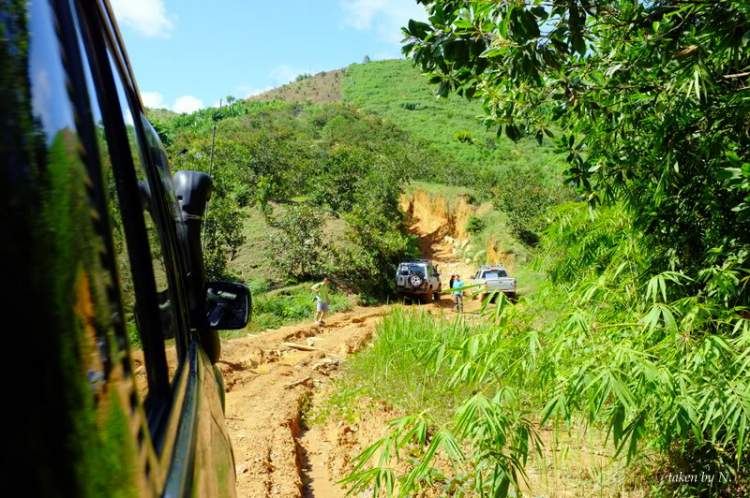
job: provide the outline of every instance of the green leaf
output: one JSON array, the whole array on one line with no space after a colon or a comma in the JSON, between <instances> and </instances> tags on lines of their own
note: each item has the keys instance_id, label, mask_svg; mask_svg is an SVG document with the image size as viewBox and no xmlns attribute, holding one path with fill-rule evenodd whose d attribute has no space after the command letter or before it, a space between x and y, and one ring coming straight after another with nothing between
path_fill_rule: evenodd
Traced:
<instances>
[{"instance_id":1,"label":"green leaf","mask_svg":"<svg viewBox=\"0 0 750 498\"><path fill-rule=\"evenodd\" d=\"M506 125L505 129L507 137L513 141L516 142L521 139L523 135L519 129L514 125Z\"/></svg>"},{"instance_id":2,"label":"green leaf","mask_svg":"<svg viewBox=\"0 0 750 498\"><path fill-rule=\"evenodd\" d=\"M573 49L577 52L582 56L584 56L586 52L586 45L584 37L582 33L578 32L573 34L571 39L572 43Z\"/></svg>"},{"instance_id":3,"label":"green leaf","mask_svg":"<svg viewBox=\"0 0 750 498\"><path fill-rule=\"evenodd\" d=\"M728 159L732 162L736 164L740 164L742 162L736 152L732 151L726 151L725 154Z\"/></svg>"},{"instance_id":4,"label":"green leaf","mask_svg":"<svg viewBox=\"0 0 750 498\"><path fill-rule=\"evenodd\" d=\"M530 10L534 15L535 16L541 20L546 20L549 15L547 11L544 7L540 6L536 6L530 9Z\"/></svg>"},{"instance_id":5,"label":"green leaf","mask_svg":"<svg viewBox=\"0 0 750 498\"><path fill-rule=\"evenodd\" d=\"M743 177L743 173L742 169L738 168L723 168L716 173L716 178L721 181L727 180L731 180L740 179Z\"/></svg>"}]
</instances>

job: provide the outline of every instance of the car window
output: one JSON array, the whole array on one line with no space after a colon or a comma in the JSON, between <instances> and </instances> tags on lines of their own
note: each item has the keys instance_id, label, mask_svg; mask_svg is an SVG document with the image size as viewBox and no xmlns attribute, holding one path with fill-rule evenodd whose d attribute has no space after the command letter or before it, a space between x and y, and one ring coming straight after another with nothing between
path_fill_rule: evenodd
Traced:
<instances>
[{"instance_id":1,"label":"car window","mask_svg":"<svg viewBox=\"0 0 750 498\"><path fill-rule=\"evenodd\" d=\"M101 164L103 181L106 186L109 216L111 220L114 250L118 268L118 278L122 295L125 320L135 368L137 390L148 412L157 404L160 412L170 402L169 385L174 376L176 361L171 361L171 368L167 367L164 338L175 337L178 324L166 266L159 220L153 216L148 194L149 188L138 190L132 179L149 184L137 126L124 86L108 52L100 43L86 43L87 48L95 46L88 55L91 61L85 71ZM113 71L108 74L98 69L100 60L105 60Z\"/></svg>"},{"instance_id":2,"label":"car window","mask_svg":"<svg viewBox=\"0 0 750 498\"><path fill-rule=\"evenodd\" d=\"M418 265L410 265L409 269L410 273L414 274L418 274L424 276L425 276L425 268Z\"/></svg>"},{"instance_id":3,"label":"car window","mask_svg":"<svg viewBox=\"0 0 750 498\"><path fill-rule=\"evenodd\" d=\"M503 270L498 270L496 271L488 271L484 272L483 278L487 279L502 278L507 277L507 273Z\"/></svg>"},{"instance_id":4,"label":"car window","mask_svg":"<svg viewBox=\"0 0 750 498\"><path fill-rule=\"evenodd\" d=\"M151 148L141 142L137 129L136 120L146 120L139 113L130 107L120 77L110 57L110 62L115 79L123 118L125 122L129 144L136 169L136 175L141 187L141 201L143 205L145 227L147 231L151 258L151 263L158 301L158 310L163 338L169 345L173 345L178 334L179 320L175 311L176 298L170 288L171 279L167 247L168 241L166 222L162 218L157 203L157 195L147 172L145 152ZM120 277L127 285L132 286L132 282L135 277L131 268L125 268L129 260L123 252L122 259L124 270ZM169 378L171 383L177 367L176 356L168 365ZM137 302L131 300L126 306L135 307ZM114 216L119 214L115 208Z\"/></svg>"}]
</instances>

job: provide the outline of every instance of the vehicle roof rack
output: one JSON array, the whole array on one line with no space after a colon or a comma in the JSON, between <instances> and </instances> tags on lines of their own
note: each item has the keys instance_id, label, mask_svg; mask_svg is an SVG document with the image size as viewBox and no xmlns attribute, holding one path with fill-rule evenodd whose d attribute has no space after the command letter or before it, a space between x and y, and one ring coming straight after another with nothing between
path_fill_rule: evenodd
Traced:
<instances>
[{"instance_id":1,"label":"vehicle roof rack","mask_svg":"<svg viewBox=\"0 0 750 498\"><path fill-rule=\"evenodd\" d=\"M480 265L480 267L479 268L483 270L490 269L504 269L504 265L502 264L497 264L495 265Z\"/></svg>"},{"instance_id":2,"label":"vehicle roof rack","mask_svg":"<svg viewBox=\"0 0 750 498\"><path fill-rule=\"evenodd\" d=\"M404 262L430 262L430 260L429 259L419 258L405 258L401 261Z\"/></svg>"}]
</instances>

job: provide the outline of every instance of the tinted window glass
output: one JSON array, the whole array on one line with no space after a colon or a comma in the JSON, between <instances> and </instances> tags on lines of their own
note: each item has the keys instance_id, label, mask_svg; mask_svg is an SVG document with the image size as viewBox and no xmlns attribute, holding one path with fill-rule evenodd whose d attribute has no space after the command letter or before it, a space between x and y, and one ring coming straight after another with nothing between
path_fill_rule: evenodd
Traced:
<instances>
[{"instance_id":1,"label":"tinted window glass","mask_svg":"<svg viewBox=\"0 0 750 498\"><path fill-rule=\"evenodd\" d=\"M141 200L144 210L144 219L148 235L152 267L157 293L159 314L161 321L161 334L171 344L177 333L178 320L175 314L174 301L170 286L170 281L165 246L167 235L158 208L156 199L149 182L144 152L149 149L140 143L135 120L141 120L141 115L129 107L125 90L116 67L110 60L117 88L122 115L125 122L131 152L136 168L136 175L140 185ZM132 290L132 280L136 277L128 266L127 251L122 251L120 259L123 269L120 275L124 287ZM176 357L172 351L172 361L169 361L169 376L172 381L177 366ZM137 297L131 294L126 306L132 310L136 305ZM141 355L135 355L137 368L143 360ZM132 331L136 331L136 325L132 320L128 325ZM115 238L122 238L122 232L115 233ZM119 214L115 206L113 215L118 218ZM119 241L119 246L124 248L124 244Z\"/></svg>"},{"instance_id":2,"label":"tinted window glass","mask_svg":"<svg viewBox=\"0 0 750 498\"><path fill-rule=\"evenodd\" d=\"M424 276L425 276L425 268L417 265L410 265L409 271L413 274L418 274Z\"/></svg>"},{"instance_id":3,"label":"tinted window glass","mask_svg":"<svg viewBox=\"0 0 750 498\"><path fill-rule=\"evenodd\" d=\"M505 271L499 270L501 271L497 271L485 272L484 277L484 278L489 279L498 278L502 278L507 277L507 273Z\"/></svg>"}]
</instances>

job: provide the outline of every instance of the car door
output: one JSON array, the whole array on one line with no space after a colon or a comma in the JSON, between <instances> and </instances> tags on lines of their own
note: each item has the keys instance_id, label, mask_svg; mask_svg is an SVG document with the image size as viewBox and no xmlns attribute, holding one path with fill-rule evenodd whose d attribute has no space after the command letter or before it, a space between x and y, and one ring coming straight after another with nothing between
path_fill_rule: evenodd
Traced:
<instances>
[{"instance_id":1,"label":"car door","mask_svg":"<svg viewBox=\"0 0 750 498\"><path fill-rule=\"evenodd\" d=\"M6 238L0 249L6 267L0 285L2 291L1 308L5 345L2 367L6 454L0 476L6 487L26 496L152 496L160 493L162 476L159 461L161 450L158 437L159 403L147 407L140 398L130 348L108 202L96 138L101 129L92 119L75 14L67 2L5 2L0 9L0 115L3 125L0 149L0 232ZM156 357L148 365L149 379L158 379L165 364ZM169 395L154 382L151 394Z\"/></svg>"},{"instance_id":2,"label":"car door","mask_svg":"<svg viewBox=\"0 0 750 498\"><path fill-rule=\"evenodd\" d=\"M119 205L122 211L127 250L132 266L140 262L141 268L131 267L136 296L136 309L147 374L153 355L162 363L165 337L175 336L175 346L167 372L168 386L164 386L163 367L159 367L161 389L155 398L169 401L153 402L150 394L152 379L148 378L149 394L143 402L155 418L150 428L158 442L157 453L162 477L161 490L166 497L193 494L200 496L234 496L235 488L234 460L224 420L220 375L208 359L190 317L190 299L202 307L204 296L190 295L187 280L186 248L181 246L176 232L182 225L165 151L155 131L146 118L119 33L106 3L99 3L83 12L84 22L89 24L89 45L90 69L99 80L95 86L106 94L98 99L105 109L103 120L119 130L123 142L115 154L112 146L118 139L108 140L113 169L117 177L116 161L121 161L123 170L116 180ZM149 313L140 311L139 292L145 292L144 302L153 304ZM125 135L131 154L125 151Z\"/></svg>"},{"instance_id":3,"label":"car door","mask_svg":"<svg viewBox=\"0 0 750 498\"><path fill-rule=\"evenodd\" d=\"M0 208L13 216L1 217L0 229L9 240L0 246L3 261L12 262L2 282L4 326L27 333L11 335L10 356L2 364L3 379L22 378L18 390L6 390L6 415L13 421L7 434L13 461L3 467L4 483L21 482L24 494L34 496L235 496L233 458L223 416L220 384L189 319L181 248L177 245L166 161L159 168L155 156L164 152L147 121L107 3L54 1L3 5L0 20L4 41L0 46L0 111L4 125L1 153ZM139 183L145 183L152 194L146 207ZM174 336L174 348L165 349L165 337Z\"/></svg>"}]
</instances>

